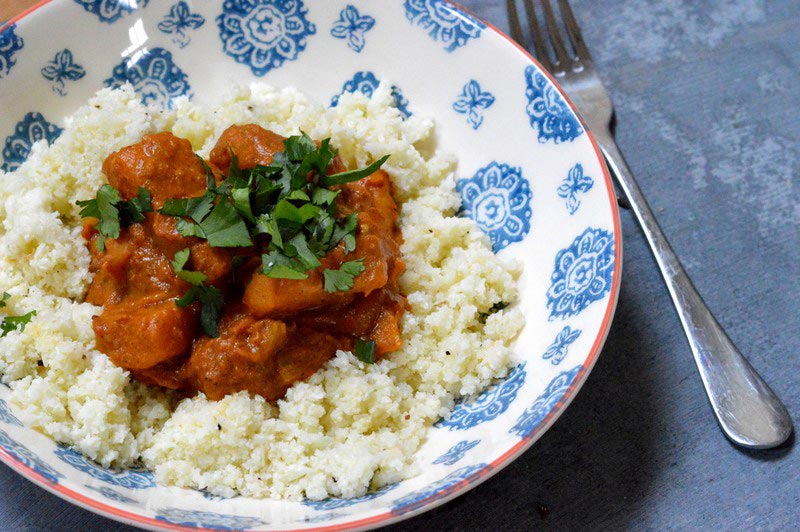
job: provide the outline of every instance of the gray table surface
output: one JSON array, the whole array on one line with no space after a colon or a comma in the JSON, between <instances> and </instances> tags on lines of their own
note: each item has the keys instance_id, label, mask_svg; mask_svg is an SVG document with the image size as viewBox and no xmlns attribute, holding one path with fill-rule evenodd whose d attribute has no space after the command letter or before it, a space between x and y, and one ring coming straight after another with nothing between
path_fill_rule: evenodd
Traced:
<instances>
[{"instance_id":1,"label":"gray table surface","mask_svg":"<svg viewBox=\"0 0 800 532\"><path fill-rule=\"evenodd\" d=\"M797 422L800 418L800 341L800 193L800 2L743 0L586 0L573 2L587 41L618 109L618 140L664 228L705 299L733 339L780 396ZM670 300L644 240L629 212L622 212L625 264L619 305L609 339L594 371L570 408L539 443L494 478L443 507L393 527L397 530L590 529L796 529L800 520L800 464L792 441L784 449L750 454L730 446L716 426ZM130 530L125 526L81 510L49 494L2 466L0 472L0 526L4 530ZM506 30L505 0L462 0L481 17Z\"/></svg>"}]
</instances>

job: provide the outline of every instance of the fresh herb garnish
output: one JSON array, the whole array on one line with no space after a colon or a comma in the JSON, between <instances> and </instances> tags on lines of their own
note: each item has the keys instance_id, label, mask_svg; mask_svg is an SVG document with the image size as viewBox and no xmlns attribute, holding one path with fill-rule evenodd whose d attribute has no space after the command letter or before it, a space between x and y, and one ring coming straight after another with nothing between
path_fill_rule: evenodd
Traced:
<instances>
[{"instance_id":1,"label":"fresh herb garnish","mask_svg":"<svg viewBox=\"0 0 800 532\"><path fill-rule=\"evenodd\" d=\"M175 301L178 307L185 307L196 301L201 302L201 325L204 331L208 336L216 338L218 334L218 324L224 304L224 299L220 290L213 286L207 286L203 284L208 278L203 272L185 270L184 268L190 256L190 248L185 248L176 253L171 263L178 277L192 285L185 295Z\"/></svg>"},{"instance_id":2,"label":"fresh herb garnish","mask_svg":"<svg viewBox=\"0 0 800 532\"><path fill-rule=\"evenodd\" d=\"M20 316L5 316L0 323L0 337L4 337L10 332L18 329L22 331L36 313L36 311L32 311ZM10 298L10 294L4 291L0 300L0 308L6 307L6 301Z\"/></svg>"},{"instance_id":3,"label":"fresh herb garnish","mask_svg":"<svg viewBox=\"0 0 800 532\"><path fill-rule=\"evenodd\" d=\"M480 313L478 318L479 322L485 324L486 320L489 316L498 312L508 307L509 303L501 301L494 304L489 308L487 312Z\"/></svg>"},{"instance_id":4,"label":"fresh herb garnish","mask_svg":"<svg viewBox=\"0 0 800 532\"><path fill-rule=\"evenodd\" d=\"M366 341L360 338L356 338L353 353L358 359L367 364L374 364L375 358L375 351L376 341Z\"/></svg>"},{"instance_id":5,"label":"fresh herb garnish","mask_svg":"<svg viewBox=\"0 0 800 532\"><path fill-rule=\"evenodd\" d=\"M378 169L388 157L384 157L363 169L326 176L326 172L337 153L327 138L318 145L304 133L284 140L284 151L275 154L271 164L240 170L235 153L231 152L230 168L224 181L217 185L207 164L208 190L202 198L167 200L160 213L182 217L177 226L180 235L206 238L212 247L250 247L259 234L270 238L258 272L273 278L306 279L308 270L319 267L321 258L342 242L346 253L354 251L358 215L356 211L341 219L335 202L340 192L326 187L350 182L366 177ZM364 270L352 265L342 271L334 270L325 274L325 289L330 291L345 290L353 284L352 278Z\"/></svg>"},{"instance_id":6,"label":"fresh herb garnish","mask_svg":"<svg viewBox=\"0 0 800 532\"><path fill-rule=\"evenodd\" d=\"M345 291L353 288L354 278L366 269L363 264L364 258L356 260L344 262L338 270L326 269L323 270L324 280L324 290L327 292Z\"/></svg>"},{"instance_id":7,"label":"fresh herb garnish","mask_svg":"<svg viewBox=\"0 0 800 532\"><path fill-rule=\"evenodd\" d=\"M147 189L139 186L138 197L128 201L122 201L118 191L112 186L104 183L97 192L95 199L77 201L76 204L82 208L79 213L82 218L94 218L99 219L96 228L99 233L96 243L98 250L102 252L105 248L105 242L107 238L118 238L122 227L126 227L134 223L144 220L144 213L152 211L151 194Z\"/></svg>"},{"instance_id":8,"label":"fresh herb garnish","mask_svg":"<svg viewBox=\"0 0 800 532\"><path fill-rule=\"evenodd\" d=\"M218 185L210 166L198 156L206 171L207 191L202 197L167 199L160 210L161 214L178 217L176 228L180 236L206 239L211 247L250 247L257 237L270 237L258 272L269 277L306 280L308 270L319 267L321 258L342 242L345 253L353 252L356 246L355 235L358 219L357 211L341 218L336 203L340 191L327 188L362 179L379 169L389 156L384 156L365 168L329 175L325 174L338 153L326 138L318 146L306 133L284 139L284 151L275 154L272 163L240 170L235 153L231 152L231 161L228 175ZM117 190L107 184L102 186L93 200L79 201L82 217L98 218L98 249L103 252L106 238L119 238L120 228L144 219L144 213L152 210L150 192L140 187L138 198L122 202ZM361 259L344 263L339 270L324 270L325 290L330 292L351 289L354 277L364 270Z\"/></svg>"},{"instance_id":9,"label":"fresh herb garnish","mask_svg":"<svg viewBox=\"0 0 800 532\"><path fill-rule=\"evenodd\" d=\"M323 177L323 185L328 186L339 185L359 180L370 175L379 169L388 158L390 156L386 155L364 168L347 171Z\"/></svg>"}]
</instances>

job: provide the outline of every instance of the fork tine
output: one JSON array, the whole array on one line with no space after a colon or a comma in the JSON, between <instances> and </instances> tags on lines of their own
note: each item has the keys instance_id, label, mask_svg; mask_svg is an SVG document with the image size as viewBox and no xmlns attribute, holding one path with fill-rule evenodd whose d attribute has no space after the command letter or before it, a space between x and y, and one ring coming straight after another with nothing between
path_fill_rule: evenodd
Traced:
<instances>
[{"instance_id":1,"label":"fork tine","mask_svg":"<svg viewBox=\"0 0 800 532\"><path fill-rule=\"evenodd\" d=\"M585 43L579 26L575 18L572 10L567 0L559 0L559 5L567 30L568 35L576 54L578 60L583 61L587 61L591 60L591 56Z\"/></svg>"},{"instance_id":2,"label":"fork tine","mask_svg":"<svg viewBox=\"0 0 800 532\"><path fill-rule=\"evenodd\" d=\"M556 63L557 71L562 72L566 71L569 67L570 58L567 53L564 43L561 37L560 31L557 25L552 6L549 0L541 0L544 10L547 28L551 43L556 55Z\"/></svg>"},{"instance_id":3,"label":"fork tine","mask_svg":"<svg viewBox=\"0 0 800 532\"><path fill-rule=\"evenodd\" d=\"M507 9L510 29L512 38L519 44L524 47L525 45L524 38L520 22L515 0L506 0Z\"/></svg>"},{"instance_id":4,"label":"fork tine","mask_svg":"<svg viewBox=\"0 0 800 532\"><path fill-rule=\"evenodd\" d=\"M527 22L530 27L534 43L534 51L537 58L544 68L551 72L554 66L550 60L543 34L540 30L540 28L532 0L524 0L525 9L527 14Z\"/></svg>"}]
</instances>

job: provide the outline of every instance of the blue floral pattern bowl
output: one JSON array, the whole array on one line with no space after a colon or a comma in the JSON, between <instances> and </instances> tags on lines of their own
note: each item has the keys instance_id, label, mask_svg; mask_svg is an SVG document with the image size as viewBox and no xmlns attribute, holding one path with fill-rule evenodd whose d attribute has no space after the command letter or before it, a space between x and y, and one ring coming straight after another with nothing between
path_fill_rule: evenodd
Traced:
<instances>
[{"instance_id":1,"label":"blue floral pattern bowl","mask_svg":"<svg viewBox=\"0 0 800 532\"><path fill-rule=\"evenodd\" d=\"M442 149L459 157L456 187L462 198L461 216L471 217L490 239L495 252L524 262L520 304L528 321L516 344L518 363L508 376L474 397L461 398L451 417L436 424L417 456L419 475L355 499L293 502L219 497L203 492L159 486L146 470L109 471L24 426L7 404L8 389L0 385L0 459L33 482L78 505L123 522L154 529L337 529L377 527L431 509L484 481L532 445L563 412L588 375L605 340L616 305L621 273L621 234L613 187L597 147L559 87L539 65L501 33L445 0L207 0L53 0L0 28L0 166L7 173L22 164L37 141L50 142L61 133L65 118L101 87L131 83L143 101L168 108L176 96L210 99L231 84L262 80L275 86L290 85L334 106L343 92L372 93L382 78L391 81L396 104L403 114L434 118Z\"/></svg>"}]
</instances>

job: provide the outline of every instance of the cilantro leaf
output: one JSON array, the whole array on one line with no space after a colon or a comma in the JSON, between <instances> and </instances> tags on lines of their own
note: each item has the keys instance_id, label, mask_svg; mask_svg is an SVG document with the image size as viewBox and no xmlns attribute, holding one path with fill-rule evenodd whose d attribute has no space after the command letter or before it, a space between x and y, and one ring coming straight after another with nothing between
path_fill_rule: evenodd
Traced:
<instances>
[{"instance_id":1,"label":"cilantro leaf","mask_svg":"<svg viewBox=\"0 0 800 532\"><path fill-rule=\"evenodd\" d=\"M322 182L325 186L339 185L359 180L370 175L379 169L389 157L389 155L385 155L365 168L347 171L323 177Z\"/></svg>"},{"instance_id":2,"label":"cilantro leaf","mask_svg":"<svg viewBox=\"0 0 800 532\"><path fill-rule=\"evenodd\" d=\"M360 338L356 338L353 353L358 359L367 364L374 364L375 360L375 351L376 341L366 341Z\"/></svg>"},{"instance_id":3,"label":"cilantro leaf","mask_svg":"<svg viewBox=\"0 0 800 532\"><path fill-rule=\"evenodd\" d=\"M112 186L108 184L103 184L97 192L95 199L87 200L79 200L75 203L82 208L79 214L83 218L89 217L99 219L96 228L100 234L96 242L98 250L102 252L105 247L105 238L111 238L115 239L119 237L121 227L119 217L119 211L116 206L120 201L120 197L118 191Z\"/></svg>"},{"instance_id":4,"label":"cilantro leaf","mask_svg":"<svg viewBox=\"0 0 800 532\"><path fill-rule=\"evenodd\" d=\"M245 247L253 245L249 231L243 219L230 200L226 198L221 198L208 215L199 225L209 243L213 247Z\"/></svg>"},{"instance_id":5,"label":"cilantro leaf","mask_svg":"<svg viewBox=\"0 0 800 532\"><path fill-rule=\"evenodd\" d=\"M6 307L6 301L10 298L10 294L4 291L2 295L2 299L0 299L0 308Z\"/></svg>"},{"instance_id":6,"label":"cilantro leaf","mask_svg":"<svg viewBox=\"0 0 800 532\"><path fill-rule=\"evenodd\" d=\"M312 269L322 265L315 253L310 250L306 238L303 234L296 234L288 243L296 253L298 260L304 265L306 269Z\"/></svg>"},{"instance_id":7,"label":"cilantro leaf","mask_svg":"<svg viewBox=\"0 0 800 532\"><path fill-rule=\"evenodd\" d=\"M175 272L179 278L195 286L200 286L207 280L207 276L203 273L198 271L190 271L183 269L190 256L190 248L185 248L175 253L174 259L171 263Z\"/></svg>"},{"instance_id":8,"label":"cilantro leaf","mask_svg":"<svg viewBox=\"0 0 800 532\"><path fill-rule=\"evenodd\" d=\"M187 216L191 218L196 222L200 222L211 210L214 205L215 194L212 192L207 192L203 196L191 198L175 198L167 199L160 210L161 214L176 216Z\"/></svg>"},{"instance_id":9,"label":"cilantro leaf","mask_svg":"<svg viewBox=\"0 0 800 532\"><path fill-rule=\"evenodd\" d=\"M204 332L209 336L214 338L218 337L218 323L221 316L224 305L224 299L220 290L213 286L206 286L200 285L191 287L184 296L176 300L176 305L180 307L185 307L197 301L201 303L201 326Z\"/></svg>"},{"instance_id":10,"label":"cilantro leaf","mask_svg":"<svg viewBox=\"0 0 800 532\"><path fill-rule=\"evenodd\" d=\"M365 270L363 263L365 258L363 258L352 261L344 262L338 270L326 269L323 270L324 282L324 290L329 293L340 291L346 291L352 289L354 284L354 278Z\"/></svg>"},{"instance_id":11,"label":"cilantro leaf","mask_svg":"<svg viewBox=\"0 0 800 532\"><path fill-rule=\"evenodd\" d=\"M344 240L345 244L345 251L348 253L354 250L356 246L355 235L358 219L357 212L352 213L344 219L344 223L336 223L330 241L332 247L337 245L340 241Z\"/></svg>"},{"instance_id":12,"label":"cilantro leaf","mask_svg":"<svg viewBox=\"0 0 800 532\"><path fill-rule=\"evenodd\" d=\"M151 193L143 187L139 187L137 197L129 201L120 201L118 204L120 223L121 227L127 227L133 223L142 222L145 218L144 213L148 212L152 212L152 204Z\"/></svg>"},{"instance_id":13,"label":"cilantro leaf","mask_svg":"<svg viewBox=\"0 0 800 532\"><path fill-rule=\"evenodd\" d=\"M26 325L31 321L32 317L36 315L36 311L32 311L20 316L7 316L3 318L2 322L0 322L0 337L4 337L9 333L15 330L23 331ZM4 292L3 301L7 299Z\"/></svg>"},{"instance_id":14,"label":"cilantro leaf","mask_svg":"<svg viewBox=\"0 0 800 532\"><path fill-rule=\"evenodd\" d=\"M305 266L295 259L289 257L277 251L273 251L268 254L262 255L262 265L259 272L268 277L276 278L293 279L297 280L302 279L308 279Z\"/></svg>"}]
</instances>

